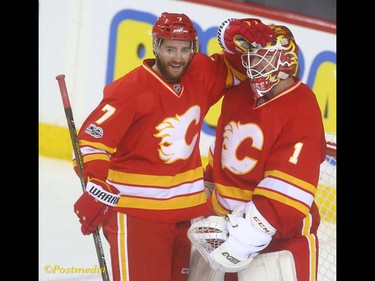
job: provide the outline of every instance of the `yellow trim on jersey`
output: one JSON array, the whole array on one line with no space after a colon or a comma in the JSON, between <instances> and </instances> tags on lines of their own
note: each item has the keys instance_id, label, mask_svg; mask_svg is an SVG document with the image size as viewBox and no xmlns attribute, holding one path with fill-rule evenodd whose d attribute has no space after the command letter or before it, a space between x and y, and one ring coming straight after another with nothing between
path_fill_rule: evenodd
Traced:
<instances>
[{"instance_id":1,"label":"yellow trim on jersey","mask_svg":"<svg viewBox=\"0 0 375 281\"><path fill-rule=\"evenodd\" d=\"M94 154L84 155L83 157L84 163L90 162L91 161L100 160L109 161L109 156L103 153L96 153L98 154Z\"/></svg>"},{"instance_id":2,"label":"yellow trim on jersey","mask_svg":"<svg viewBox=\"0 0 375 281\"><path fill-rule=\"evenodd\" d=\"M277 170L273 170L271 171L265 171L265 177L270 176L285 180L311 193L311 194L315 194L316 192L316 187L313 185L305 181L299 179L283 172Z\"/></svg>"},{"instance_id":3,"label":"yellow trim on jersey","mask_svg":"<svg viewBox=\"0 0 375 281\"><path fill-rule=\"evenodd\" d=\"M312 225L312 222L311 215L309 212L304 219L303 222L302 236L303 235L305 236L310 234L310 229Z\"/></svg>"},{"instance_id":4,"label":"yellow trim on jersey","mask_svg":"<svg viewBox=\"0 0 375 281\"><path fill-rule=\"evenodd\" d=\"M315 279L317 266L316 263L316 239L315 235L311 234L307 235L306 234L306 238L308 239L309 246L310 262L311 266L310 267L310 273L309 280L314 281L316 281L316 277Z\"/></svg>"},{"instance_id":5,"label":"yellow trim on jersey","mask_svg":"<svg viewBox=\"0 0 375 281\"><path fill-rule=\"evenodd\" d=\"M105 154L101 153L97 153L99 154L94 154L84 155L82 158L84 163L89 163L87 162L98 160L109 161L109 156ZM77 163L76 159L73 159L73 166L76 167L77 167Z\"/></svg>"},{"instance_id":6,"label":"yellow trim on jersey","mask_svg":"<svg viewBox=\"0 0 375 281\"><path fill-rule=\"evenodd\" d=\"M217 190L214 190L213 194L212 195L212 204L214 209L217 214L221 215L225 215L229 212L227 210L222 207L221 206L218 202L217 195Z\"/></svg>"},{"instance_id":7,"label":"yellow trim on jersey","mask_svg":"<svg viewBox=\"0 0 375 281\"><path fill-rule=\"evenodd\" d=\"M132 185L147 186L147 185L156 187L165 187L169 188L174 185L178 185L184 182L191 182L203 177L203 172L202 167L195 168L197 169L187 171L183 173L177 174L173 176L151 175L140 174L115 171L110 169L108 173L108 179L111 181L122 184Z\"/></svg>"},{"instance_id":8,"label":"yellow trim on jersey","mask_svg":"<svg viewBox=\"0 0 375 281\"><path fill-rule=\"evenodd\" d=\"M204 191L200 192L200 193L187 196L177 197L166 200L148 199L129 197L122 195L117 206L115 207L121 207L141 209L156 210L170 210L177 209L188 208L199 205L205 203L207 199L206 195ZM194 202L194 205L191 203Z\"/></svg>"},{"instance_id":9,"label":"yellow trim on jersey","mask_svg":"<svg viewBox=\"0 0 375 281\"><path fill-rule=\"evenodd\" d=\"M144 63L143 62L142 67L154 77L168 90L174 95L179 98L181 97L183 92L184 92L184 88L182 85L182 88L180 92L178 93L176 93L170 85L164 81L164 78L160 77L150 66Z\"/></svg>"},{"instance_id":10,"label":"yellow trim on jersey","mask_svg":"<svg viewBox=\"0 0 375 281\"><path fill-rule=\"evenodd\" d=\"M312 224L312 218L310 213L308 213L304 219L303 221L304 225L302 231L302 235L307 239L309 247L309 252L310 272L309 280L312 281L316 281L316 278L315 280L317 266L316 263L316 251L317 247L316 242L316 237L315 235L310 233L310 231Z\"/></svg>"},{"instance_id":11,"label":"yellow trim on jersey","mask_svg":"<svg viewBox=\"0 0 375 281\"><path fill-rule=\"evenodd\" d=\"M247 75L242 73L231 67L230 68L231 72L233 73L235 77L236 77L241 81L245 81L248 77Z\"/></svg>"},{"instance_id":12,"label":"yellow trim on jersey","mask_svg":"<svg viewBox=\"0 0 375 281\"><path fill-rule=\"evenodd\" d=\"M224 55L224 61L227 66L228 70L228 75L226 81L226 85L227 87L235 85L234 84L234 77L241 81L245 81L248 78L246 74L243 73L238 71L233 67L232 67L230 63Z\"/></svg>"},{"instance_id":13,"label":"yellow trim on jersey","mask_svg":"<svg viewBox=\"0 0 375 281\"><path fill-rule=\"evenodd\" d=\"M248 190L244 190L234 186L227 186L215 183L217 184L215 184L221 196L226 197L228 197L241 200L241 201L245 200L249 201L253 199L252 198L253 191Z\"/></svg>"},{"instance_id":14,"label":"yellow trim on jersey","mask_svg":"<svg viewBox=\"0 0 375 281\"><path fill-rule=\"evenodd\" d=\"M207 161L208 165L211 165L209 166L213 167L213 156L211 152L211 150L208 151Z\"/></svg>"},{"instance_id":15,"label":"yellow trim on jersey","mask_svg":"<svg viewBox=\"0 0 375 281\"><path fill-rule=\"evenodd\" d=\"M127 244L127 217L126 215L121 213L117 213L117 220L118 230L117 237L119 242L117 252L118 250L119 256L119 263L121 279L125 281L128 280L128 262L127 253L128 249Z\"/></svg>"},{"instance_id":16,"label":"yellow trim on jersey","mask_svg":"<svg viewBox=\"0 0 375 281\"><path fill-rule=\"evenodd\" d=\"M302 204L297 201L290 198L288 198L273 191L259 188L258 188L254 190L253 195L261 195L271 199L275 200L292 207L298 210L304 214L307 215L310 209L306 206Z\"/></svg>"}]
</instances>

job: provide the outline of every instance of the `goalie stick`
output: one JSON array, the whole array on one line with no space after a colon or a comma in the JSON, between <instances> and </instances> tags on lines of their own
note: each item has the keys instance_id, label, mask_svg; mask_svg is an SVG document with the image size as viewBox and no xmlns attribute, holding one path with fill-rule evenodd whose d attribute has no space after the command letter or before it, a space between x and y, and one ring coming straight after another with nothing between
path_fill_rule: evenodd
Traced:
<instances>
[{"instance_id":1,"label":"goalie stick","mask_svg":"<svg viewBox=\"0 0 375 281\"><path fill-rule=\"evenodd\" d=\"M80 179L83 192L85 192L85 183L84 179L82 175L84 164L82 155L78 143L78 138L72 111L66 86L65 79L65 75L61 74L61 75L56 76L58 83L60 91L65 113L72 143L74 153L77 164ZM100 235L98 229L94 229L93 236L100 267L103 281L110 281L107 268L105 257L101 241Z\"/></svg>"}]
</instances>

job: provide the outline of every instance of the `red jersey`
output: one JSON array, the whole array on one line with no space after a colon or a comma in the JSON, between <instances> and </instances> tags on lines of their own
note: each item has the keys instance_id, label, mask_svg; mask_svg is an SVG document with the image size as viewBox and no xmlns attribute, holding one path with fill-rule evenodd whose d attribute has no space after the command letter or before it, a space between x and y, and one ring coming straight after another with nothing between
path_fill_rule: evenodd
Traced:
<instances>
[{"instance_id":1,"label":"red jersey","mask_svg":"<svg viewBox=\"0 0 375 281\"><path fill-rule=\"evenodd\" d=\"M145 60L142 65L105 87L103 99L84 122L78 135L79 143L84 162L83 177L98 178L105 180L120 191L121 197L115 211L160 222L175 222L188 220L207 213L206 195L204 191L203 174L199 144L202 123L207 112L222 96L226 88L238 83L239 79L244 80L247 76L237 72L235 77L231 69L227 68L227 62L223 55L216 54L209 57L197 52L179 83L169 84L152 69L155 59Z\"/></svg>"},{"instance_id":2,"label":"red jersey","mask_svg":"<svg viewBox=\"0 0 375 281\"><path fill-rule=\"evenodd\" d=\"M314 196L316 192L319 178L320 164L324 161L326 149L322 116L316 97L309 87L297 79L294 84L270 100L259 100L256 106L249 83L244 83L228 90L223 100L221 113L216 130L216 143L211 149L207 169L207 180L214 182L216 188L212 197L212 203L216 212L223 215L234 210L239 203L252 200L259 211L278 231L273 238L286 238L296 234L301 234L313 224L315 230L320 222L319 212L314 202Z\"/></svg>"}]
</instances>

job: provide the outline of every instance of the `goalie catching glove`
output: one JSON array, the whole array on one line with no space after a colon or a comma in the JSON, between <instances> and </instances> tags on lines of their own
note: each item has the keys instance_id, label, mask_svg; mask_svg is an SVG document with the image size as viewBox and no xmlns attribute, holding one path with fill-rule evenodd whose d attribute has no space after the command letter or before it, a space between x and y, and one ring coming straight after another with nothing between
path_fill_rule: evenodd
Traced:
<instances>
[{"instance_id":1,"label":"goalie catching glove","mask_svg":"<svg viewBox=\"0 0 375 281\"><path fill-rule=\"evenodd\" d=\"M276 231L259 212L252 201L251 201L224 217L218 216L211 216L205 219L193 223L188 231L188 236L193 245L194 245L205 259L213 270L224 272L239 272L246 268L256 255L262 250L267 247Z\"/></svg>"},{"instance_id":2,"label":"goalie catching glove","mask_svg":"<svg viewBox=\"0 0 375 281\"><path fill-rule=\"evenodd\" d=\"M117 205L120 197L119 191L114 187L109 185L105 182L98 179L93 178L88 182L86 186L86 190L74 205L74 211L80 219L81 227L81 231L84 235L88 235L92 233L108 216L112 211L113 207Z\"/></svg>"},{"instance_id":3,"label":"goalie catching glove","mask_svg":"<svg viewBox=\"0 0 375 281\"><path fill-rule=\"evenodd\" d=\"M219 27L217 36L219 44L223 50L231 54L239 53L241 54L245 52L252 47L258 48L266 46L272 39L274 32L271 28L264 24L258 19L249 18L243 19L233 19L233 18L224 21Z\"/></svg>"}]
</instances>

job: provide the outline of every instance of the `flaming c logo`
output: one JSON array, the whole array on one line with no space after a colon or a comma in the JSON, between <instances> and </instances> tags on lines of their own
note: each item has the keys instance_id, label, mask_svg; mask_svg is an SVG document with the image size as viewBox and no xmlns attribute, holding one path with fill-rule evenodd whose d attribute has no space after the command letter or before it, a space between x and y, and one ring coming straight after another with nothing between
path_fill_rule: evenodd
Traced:
<instances>
[{"instance_id":1,"label":"flaming c logo","mask_svg":"<svg viewBox=\"0 0 375 281\"><path fill-rule=\"evenodd\" d=\"M189 109L182 115L177 115L174 117L169 117L163 120L160 124L155 127L158 133L153 136L161 139L158 150L159 156L166 164L171 164L180 159L187 159L192 153L196 144L198 136L198 131L194 136L190 144L186 140L187 131L193 121L197 125L200 119L200 113L201 111L199 106L194 106Z\"/></svg>"}]
</instances>

